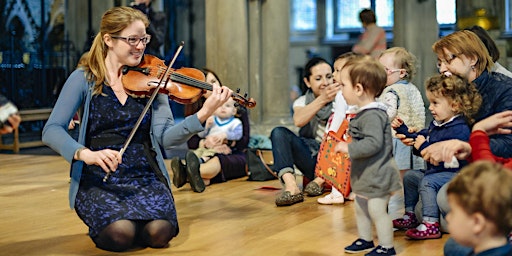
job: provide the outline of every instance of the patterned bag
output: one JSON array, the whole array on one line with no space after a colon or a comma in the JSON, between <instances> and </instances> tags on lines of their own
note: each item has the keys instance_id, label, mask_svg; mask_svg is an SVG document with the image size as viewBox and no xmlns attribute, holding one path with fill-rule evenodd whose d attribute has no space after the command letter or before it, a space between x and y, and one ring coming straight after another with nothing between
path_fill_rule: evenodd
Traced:
<instances>
[{"instance_id":1,"label":"patterned bag","mask_svg":"<svg viewBox=\"0 0 512 256\"><path fill-rule=\"evenodd\" d=\"M333 151L338 142L342 141L349 142L351 141L350 137L345 138L345 135L348 129L348 120L344 119L337 132L329 131L325 136L321 144L317 158L317 163L315 169L316 176L323 178L327 183L342 193L347 198L351 190L350 187L350 171L351 163L347 153L337 153Z\"/></svg>"}]
</instances>

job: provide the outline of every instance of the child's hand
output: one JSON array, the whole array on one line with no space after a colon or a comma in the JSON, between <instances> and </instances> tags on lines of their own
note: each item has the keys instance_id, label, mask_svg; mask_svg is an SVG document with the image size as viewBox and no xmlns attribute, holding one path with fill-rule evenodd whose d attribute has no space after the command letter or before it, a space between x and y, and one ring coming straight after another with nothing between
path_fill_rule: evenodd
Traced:
<instances>
[{"instance_id":1,"label":"child's hand","mask_svg":"<svg viewBox=\"0 0 512 256\"><path fill-rule=\"evenodd\" d=\"M220 154L224 154L227 155L232 153L232 152L231 148L227 145L225 144L221 144L223 145L218 145L212 148L216 151L216 152Z\"/></svg>"},{"instance_id":2,"label":"child's hand","mask_svg":"<svg viewBox=\"0 0 512 256\"><path fill-rule=\"evenodd\" d=\"M402 124L395 128L394 128L397 134L401 134L405 135L406 138L410 138L414 139L418 136L417 134L412 132L414 130L409 128L403 122Z\"/></svg>"},{"instance_id":3,"label":"child's hand","mask_svg":"<svg viewBox=\"0 0 512 256\"><path fill-rule=\"evenodd\" d=\"M392 121L391 123L391 127L394 129L396 129L404 123L403 121L400 117L396 116Z\"/></svg>"},{"instance_id":4,"label":"child's hand","mask_svg":"<svg viewBox=\"0 0 512 256\"><path fill-rule=\"evenodd\" d=\"M418 135L415 139L414 143L414 147L417 149L419 149L422 144L426 141L426 138L422 135Z\"/></svg>"},{"instance_id":5,"label":"child's hand","mask_svg":"<svg viewBox=\"0 0 512 256\"><path fill-rule=\"evenodd\" d=\"M335 146L334 151L338 153L348 153L348 143L342 141L340 142Z\"/></svg>"}]
</instances>

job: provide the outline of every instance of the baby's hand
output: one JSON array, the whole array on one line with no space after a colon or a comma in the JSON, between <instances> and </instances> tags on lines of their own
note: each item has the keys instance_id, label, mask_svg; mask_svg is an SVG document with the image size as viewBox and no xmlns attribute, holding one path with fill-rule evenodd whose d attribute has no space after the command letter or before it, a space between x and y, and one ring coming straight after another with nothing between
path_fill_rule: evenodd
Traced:
<instances>
[{"instance_id":1,"label":"baby's hand","mask_svg":"<svg viewBox=\"0 0 512 256\"><path fill-rule=\"evenodd\" d=\"M337 142L339 143L335 146L334 151L338 153L348 153L348 143L341 141L342 142Z\"/></svg>"},{"instance_id":2,"label":"baby's hand","mask_svg":"<svg viewBox=\"0 0 512 256\"><path fill-rule=\"evenodd\" d=\"M394 129L398 128L401 125L405 123L403 121L400 117L396 116L391 122L391 127Z\"/></svg>"},{"instance_id":3,"label":"baby's hand","mask_svg":"<svg viewBox=\"0 0 512 256\"><path fill-rule=\"evenodd\" d=\"M205 124L205 128L208 128L212 126L214 122L214 116L210 116L207 120Z\"/></svg>"},{"instance_id":4,"label":"baby's hand","mask_svg":"<svg viewBox=\"0 0 512 256\"><path fill-rule=\"evenodd\" d=\"M413 139L417 137L418 135L414 133L411 133L409 128L403 123L401 125L395 128L394 128L397 133L405 135L406 138L413 138Z\"/></svg>"},{"instance_id":5,"label":"baby's hand","mask_svg":"<svg viewBox=\"0 0 512 256\"><path fill-rule=\"evenodd\" d=\"M422 135L417 135L417 137L415 139L414 143L414 147L417 149L419 149L422 144L426 141L426 138Z\"/></svg>"}]
</instances>

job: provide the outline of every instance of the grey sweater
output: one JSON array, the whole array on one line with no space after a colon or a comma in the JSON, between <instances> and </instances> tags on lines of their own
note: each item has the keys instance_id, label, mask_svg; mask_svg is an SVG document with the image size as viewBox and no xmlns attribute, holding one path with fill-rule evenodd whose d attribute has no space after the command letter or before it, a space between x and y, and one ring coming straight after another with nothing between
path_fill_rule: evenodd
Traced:
<instances>
[{"instance_id":1,"label":"grey sweater","mask_svg":"<svg viewBox=\"0 0 512 256\"><path fill-rule=\"evenodd\" d=\"M355 117L349 122L349 133L352 138L352 142L348 145L348 149L351 160L351 186L355 194L370 198L383 197L401 189L400 178L398 169L392 155L392 138L390 124L388 117L381 103L372 103L367 106L361 108Z\"/></svg>"}]
</instances>

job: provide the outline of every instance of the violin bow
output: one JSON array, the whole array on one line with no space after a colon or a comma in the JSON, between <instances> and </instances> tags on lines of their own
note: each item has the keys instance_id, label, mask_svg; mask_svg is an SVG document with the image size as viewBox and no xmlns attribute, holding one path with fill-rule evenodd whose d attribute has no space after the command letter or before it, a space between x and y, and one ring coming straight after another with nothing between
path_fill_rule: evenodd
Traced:
<instances>
[{"instance_id":1,"label":"violin bow","mask_svg":"<svg viewBox=\"0 0 512 256\"><path fill-rule=\"evenodd\" d=\"M144 117L147 113L152 103L156 97L158 93L158 88L156 88L151 95L136 123L132 129L128 137L120 151L121 158L134 136ZM170 76L171 68L174 64L184 45L184 41L182 41L179 46L170 63L167 67L164 74L161 78L159 82L159 86L166 85ZM103 182L107 181L111 174L109 170L104 177ZM164 80L166 80L165 82L164 84Z\"/></svg>"}]
</instances>

